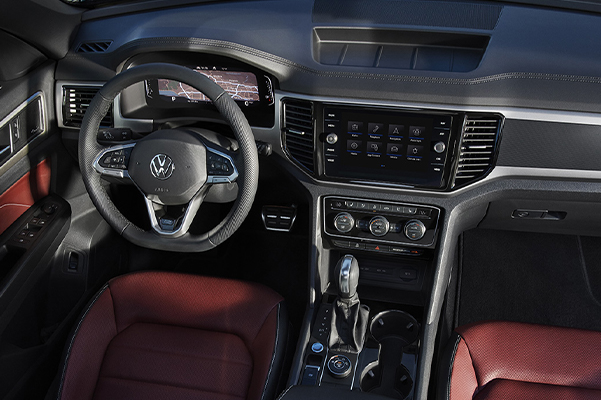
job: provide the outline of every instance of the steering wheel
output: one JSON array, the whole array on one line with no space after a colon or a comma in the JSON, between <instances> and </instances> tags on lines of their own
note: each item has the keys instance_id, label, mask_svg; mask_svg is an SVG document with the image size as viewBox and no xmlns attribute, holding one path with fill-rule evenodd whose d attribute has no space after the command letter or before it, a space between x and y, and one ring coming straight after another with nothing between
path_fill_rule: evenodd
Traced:
<instances>
[{"instance_id":1,"label":"steering wheel","mask_svg":"<svg viewBox=\"0 0 601 400\"><path fill-rule=\"evenodd\" d=\"M251 128L239 107L223 89L207 77L190 69L172 64L154 63L137 66L117 75L106 83L94 97L85 114L79 136L79 164L85 186L95 206L107 222L126 239L139 246L170 251L199 252L208 250L222 243L239 228L251 208L257 188L259 167L256 146ZM105 116L115 97L125 88L140 81L159 78L175 80L189 85L207 96L232 128L240 148L233 152L205 138L196 130L182 128L158 130L137 141L116 146L103 146L97 142L97 134L101 120ZM226 185L234 182L238 184L238 194L230 211L220 223L208 232L200 235L192 235L188 230L208 190L214 185ZM103 175L124 183L134 183L144 197L152 228L144 231L130 221L119 211L110 198L102 182ZM180 215L172 216L172 209L179 210Z\"/></svg>"}]
</instances>

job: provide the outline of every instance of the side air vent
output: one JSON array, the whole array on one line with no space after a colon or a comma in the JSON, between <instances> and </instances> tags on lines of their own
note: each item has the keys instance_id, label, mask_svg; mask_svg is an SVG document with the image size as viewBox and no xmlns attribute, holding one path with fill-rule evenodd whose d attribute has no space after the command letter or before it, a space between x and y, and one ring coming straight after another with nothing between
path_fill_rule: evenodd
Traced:
<instances>
[{"instance_id":1,"label":"side air vent","mask_svg":"<svg viewBox=\"0 0 601 400\"><path fill-rule=\"evenodd\" d=\"M485 176L492 168L499 140L499 134L502 120L500 116L488 115L481 116L467 115L465 121L461 141L457 169L455 175L453 187L459 187L475 181Z\"/></svg>"},{"instance_id":2,"label":"side air vent","mask_svg":"<svg viewBox=\"0 0 601 400\"><path fill-rule=\"evenodd\" d=\"M76 51L78 53L102 53L106 52L111 45L113 41L95 41L93 42L87 42L80 44Z\"/></svg>"},{"instance_id":3,"label":"side air vent","mask_svg":"<svg viewBox=\"0 0 601 400\"><path fill-rule=\"evenodd\" d=\"M63 103L62 107L63 115L63 125L71 127L81 127L82 122L86 111L93 98L100 89L100 86L63 86ZM101 127L111 127L113 122L112 110L110 107L107 114L101 121Z\"/></svg>"},{"instance_id":4,"label":"side air vent","mask_svg":"<svg viewBox=\"0 0 601 400\"><path fill-rule=\"evenodd\" d=\"M314 147L313 103L306 101L288 100L284 102L284 148L290 157L311 172L314 172Z\"/></svg>"}]
</instances>

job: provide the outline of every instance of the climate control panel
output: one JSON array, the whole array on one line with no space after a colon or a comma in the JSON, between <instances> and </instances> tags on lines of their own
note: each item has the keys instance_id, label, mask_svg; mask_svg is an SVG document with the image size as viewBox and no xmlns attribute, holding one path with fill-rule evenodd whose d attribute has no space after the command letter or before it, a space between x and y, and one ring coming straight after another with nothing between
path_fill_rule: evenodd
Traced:
<instances>
[{"instance_id":1,"label":"climate control panel","mask_svg":"<svg viewBox=\"0 0 601 400\"><path fill-rule=\"evenodd\" d=\"M430 247L435 244L436 234L440 212L438 208L430 206L334 197L325 197L323 201L324 211L324 229L326 234L334 238L340 238L351 239L349 247L361 248L369 244L376 243L391 249L396 245L422 247ZM335 243L346 243L336 239Z\"/></svg>"}]
</instances>

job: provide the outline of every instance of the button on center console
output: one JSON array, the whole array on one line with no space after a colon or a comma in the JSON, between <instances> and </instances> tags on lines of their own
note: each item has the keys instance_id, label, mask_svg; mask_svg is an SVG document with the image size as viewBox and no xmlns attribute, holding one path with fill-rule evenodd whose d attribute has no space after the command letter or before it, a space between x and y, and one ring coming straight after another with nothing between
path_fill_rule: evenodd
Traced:
<instances>
[{"instance_id":1,"label":"button on center console","mask_svg":"<svg viewBox=\"0 0 601 400\"><path fill-rule=\"evenodd\" d=\"M414 252L410 247L434 248L440 209L432 206L385 202L372 200L331 197L327 197L323 199L324 214L324 230L327 236L331 236L334 246L362 250L410 255L420 255L420 252Z\"/></svg>"}]
</instances>

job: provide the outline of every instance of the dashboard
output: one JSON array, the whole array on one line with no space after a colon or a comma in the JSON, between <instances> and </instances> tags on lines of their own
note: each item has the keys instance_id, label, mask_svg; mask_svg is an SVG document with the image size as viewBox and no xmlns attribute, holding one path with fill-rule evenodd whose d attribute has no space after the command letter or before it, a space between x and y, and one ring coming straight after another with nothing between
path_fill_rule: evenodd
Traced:
<instances>
[{"instance_id":1,"label":"dashboard","mask_svg":"<svg viewBox=\"0 0 601 400\"><path fill-rule=\"evenodd\" d=\"M252 127L258 146L270 146L271 160L306 191L311 210L310 232L312 248L311 270L328 277L332 254L358 249L375 258L400 256L433 266L416 268L415 278L399 278L395 285L419 290L417 282L431 282L424 308L424 342L417 398L425 398L439 319L461 232L476 227L538 232L599 235L601 220L601 139L601 53L591 51L590 38L601 37L601 18L598 14L507 3L417 1L301 0L216 2L155 8L161 1L87 10L72 47L57 64L55 89L58 121L66 140L74 140L86 99L119 71L144 63L167 62L186 66L222 85L242 109ZM156 78L131 86L118 96L104 123L105 127L126 128L142 136L162 127L209 124L227 133L227 126L203 94L183 83ZM81 47L100 42L109 44L103 52L81 52ZM312 278L312 289L325 292L327 280ZM374 280L391 281L377 270L370 272Z\"/></svg>"}]
</instances>

